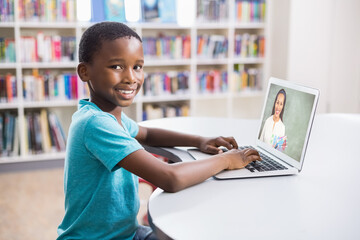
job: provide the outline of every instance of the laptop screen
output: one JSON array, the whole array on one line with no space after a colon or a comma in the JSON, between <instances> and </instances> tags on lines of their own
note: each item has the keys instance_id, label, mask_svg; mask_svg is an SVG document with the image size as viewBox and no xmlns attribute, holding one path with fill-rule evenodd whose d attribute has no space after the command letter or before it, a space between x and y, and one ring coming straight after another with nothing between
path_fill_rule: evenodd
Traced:
<instances>
[{"instance_id":1,"label":"laptop screen","mask_svg":"<svg viewBox=\"0 0 360 240\"><path fill-rule=\"evenodd\" d=\"M317 102L318 96L318 90L296 85L290 82L271 78L269 84L267 95L265 102L261 123L258 135L258 142L260 141L274 152L282 157L283 154L300 163L302 161L305 151Z\"/></svg>"}]
</instances>

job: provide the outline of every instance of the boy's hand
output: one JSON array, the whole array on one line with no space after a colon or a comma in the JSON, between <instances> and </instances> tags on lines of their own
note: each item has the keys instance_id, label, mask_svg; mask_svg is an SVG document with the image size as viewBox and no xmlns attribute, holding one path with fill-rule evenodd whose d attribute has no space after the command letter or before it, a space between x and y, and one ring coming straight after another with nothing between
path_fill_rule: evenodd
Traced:
<instances>
[{"instance_id":1,"label":"boy's hand","mask_svg":"<svg viewBox=\"0 0 360 240\"><path fill-rule=\"evenodd\" d=\"M253 161L260 160L261 160L259 153L256 150L248 148L241 150L237 149L233 149L223 154L222 156L226 156L226 157L229 161L229 165L227 169L227 170L231 170L245 167L247 165Z\"/></svg>"},{"instance_id":2,"label":"boy's hand","mask_svg":"<svg viewBox=\"0 0 360 240\"><path fill-rule=\"evenodd\" d=\"M236 141L233 137L218 137L214 138L201 138L200 146L199 149L203 152L213 154L223 153L223 150L219 149L219 147L223 146L230 150L231 149L237 149L238 147L238 145Z\"/></svg>"}]
</instances>

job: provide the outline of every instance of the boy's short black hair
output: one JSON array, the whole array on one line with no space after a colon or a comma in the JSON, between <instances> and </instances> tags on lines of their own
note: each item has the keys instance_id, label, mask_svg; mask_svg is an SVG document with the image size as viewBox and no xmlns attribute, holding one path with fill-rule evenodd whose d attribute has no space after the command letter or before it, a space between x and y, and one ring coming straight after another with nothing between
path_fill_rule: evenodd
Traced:
<instances>
[{"instance_id":1,"label":"boy's short black hair","mask_svg":"<svg viewBox=\"0 0 360 240\"><path fill-rule=\"evenodd\" d=\"M103 41L108 41L115 40L119 38L128 37L128 38L133 37L137 38L141 43L142 41L139 36L136 32L126 25L122 23L118 22L101 22L93 25L86 29L81 38L79 46L79 62L85 62L90 63L95 52L101 48Z\"/></svg>"}]
</instances>

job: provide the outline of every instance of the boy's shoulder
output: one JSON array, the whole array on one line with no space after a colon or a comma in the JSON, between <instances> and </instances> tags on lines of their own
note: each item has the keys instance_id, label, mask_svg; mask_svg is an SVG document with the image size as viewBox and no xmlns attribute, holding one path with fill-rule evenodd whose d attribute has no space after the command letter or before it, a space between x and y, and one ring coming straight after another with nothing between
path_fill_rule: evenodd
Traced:
<instances>
[{"instance_id":1,"label":"boy's shoulder","mask_svg":"<svg viewBox=\"0 0 360 240\"><path fill-rule=\"evenodd\" d=\"M98 108L95 104L91 102L86 99L82 99L81 101L80 99L78 106L78 110L73 114L72 119L73 122L81 121L83 123L93 119L93 120L105 118L111 118L111 119L116 118Z\"/></svg>"}]
</instances>

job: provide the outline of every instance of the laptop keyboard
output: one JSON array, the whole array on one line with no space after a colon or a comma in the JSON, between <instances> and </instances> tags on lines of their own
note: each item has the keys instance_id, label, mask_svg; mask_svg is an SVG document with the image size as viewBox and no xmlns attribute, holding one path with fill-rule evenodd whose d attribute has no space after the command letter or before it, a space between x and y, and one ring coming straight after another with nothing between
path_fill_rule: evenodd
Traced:
<instances>
[{"instance_id":1,"label":"laptop keyboard","mask_svg":"<svg viewBox=\"0 0 360 240\"><path fill-rule=\"evenodd\" d=\"M256 170L260 172L269 171L274 171L287 169L286 167L280 164L272 159L268 156L260 152L259 153L262 160L263 161L254 161L248 164L245 168L246 168L250 171L253 172ZM243 146L238 148L241 150L246 148L250 148L255 149L251 146Z\"/></svg>"}]
</instances>

